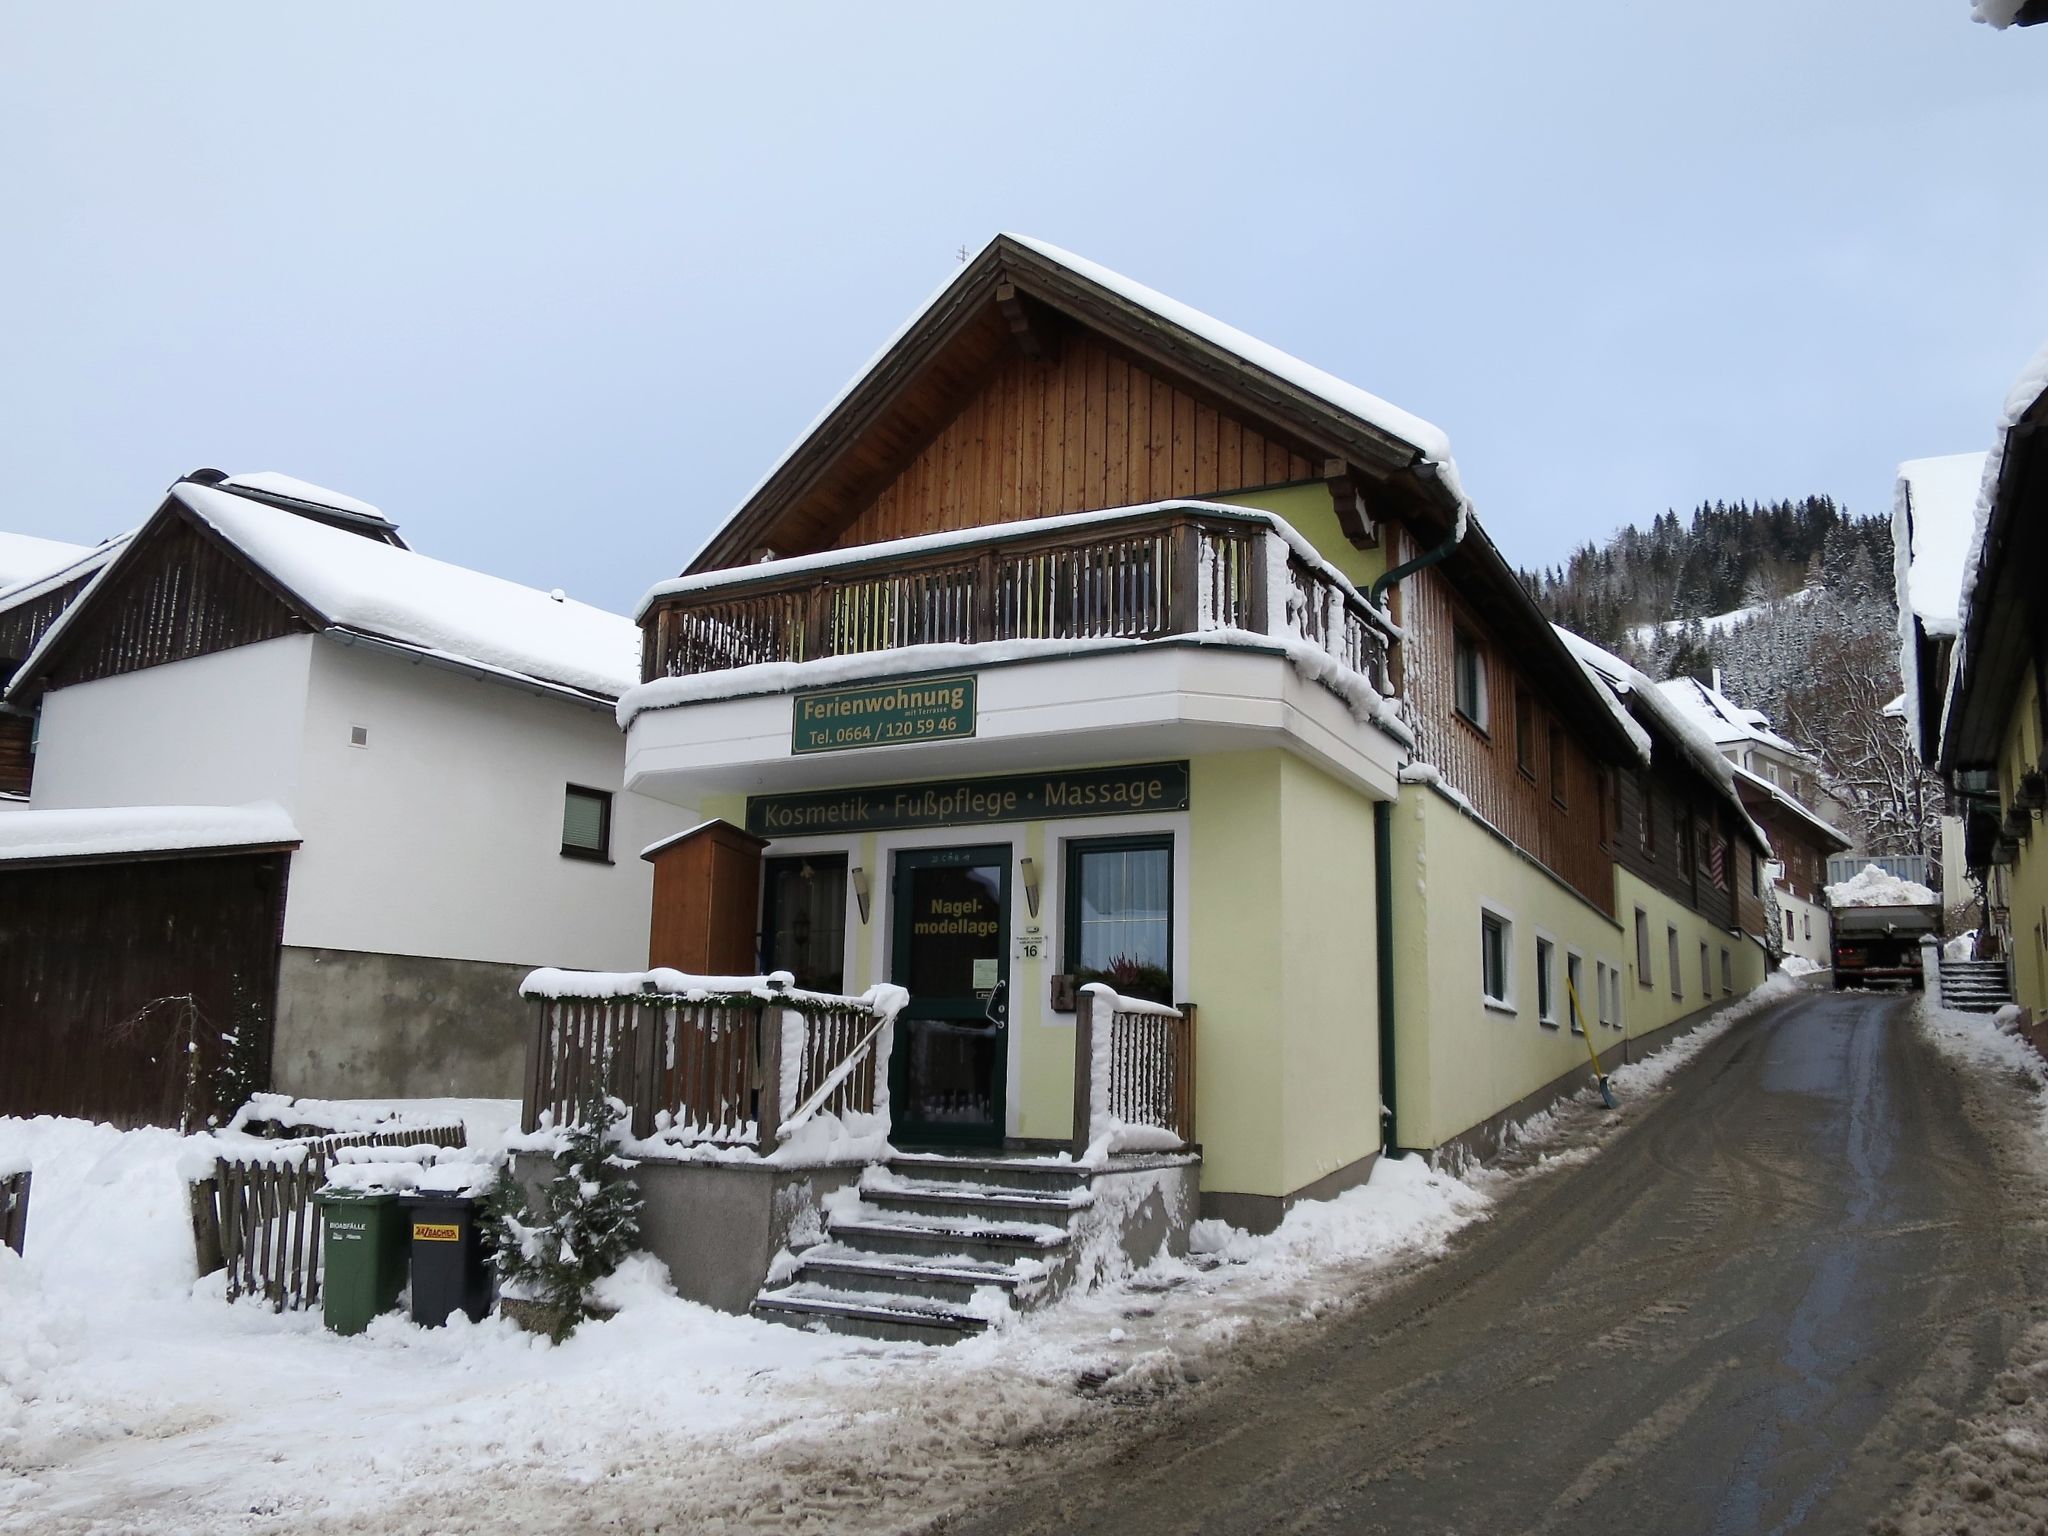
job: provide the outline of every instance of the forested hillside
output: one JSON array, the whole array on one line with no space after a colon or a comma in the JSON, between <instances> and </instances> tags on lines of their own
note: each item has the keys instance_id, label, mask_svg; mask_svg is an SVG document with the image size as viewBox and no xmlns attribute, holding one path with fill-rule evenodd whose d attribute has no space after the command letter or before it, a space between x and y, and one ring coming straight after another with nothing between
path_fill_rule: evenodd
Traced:
<instances>
[{"instance_id":1,"label":"forested hillside","mask_svg":"<svg viewBox=\"0 0 2048 1536\"><path fill-rule=\"evenodd\" d=\"M1562 566L1521 575L1550 618L1617 652L1655 679L1688 674L1709 682L1718 667L1723 691L1741 704L1764 711L1780 731L1816 754L1825 780L1871 851L1930 851L1935 806L1898 723L1883 716L1883 708L1899 691L1890 517L1851 517L1826 495L1797 500L1701 504L1686 522L1668 510L1644 528L1626 527L1602 545L1586 544Z\"/></svg>"}]
</instances>

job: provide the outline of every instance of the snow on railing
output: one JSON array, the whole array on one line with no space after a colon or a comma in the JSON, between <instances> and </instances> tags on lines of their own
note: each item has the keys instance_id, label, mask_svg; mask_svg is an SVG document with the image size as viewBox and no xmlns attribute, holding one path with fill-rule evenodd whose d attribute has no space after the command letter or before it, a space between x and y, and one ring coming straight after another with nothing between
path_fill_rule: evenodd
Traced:
<instances>
[{"instance_id":1,"label":"snow on railing","mask_svg":"<svg viewBox=\"0 0 2048 1536\"><path fill-rule=\"evenodd\" d=\"M796 989L787 971L752 977L694 976L664 968L642 973L587 973L548 969L531 973L520 989L534 1004L522 1117L525 1132L566 1124L597 1073L609 1095L625 1103L633 1139L672 1148L711 1147L771 1154L804 1127L825 1118L887 1117L886 1069L894 1018L908 1000L902 988L882 984L857 997Z\"/></svg>"},{"instance_id":2,"label":"snow on railing","mask_svg":"<svg viewBox=\"0 0 2048 1536\"><path fill-rule=\"evenodd\" d=\"M1400 634L1389 618L1285 520L1265 511L1205 503L1163 503L930 535L677 579L656 588L643 607L644 686L621 704L621 714L695 700L699 690L674 688L672 681L747 670L756 682L770 669L916 649L1145 641L1173 637L1249 634L1310 647L1381 694L1388 692L1388 647Z\"/></svg>"},{"instance_id":3,"label":"snow on railing","mask_svg":"<svg viewBox=\"0 0 2048 1536\"><path fill-rule=\"evenodd\" d=\"M1116 1152L1181 1150L1195 1142L1195 1010L1192 1003L1174 1007L1124 996L1105 983L1091 983L1081 988L1077 1000L1073 1153L1082 1161L1097 1162Z\"/></svg>"}]
</instances>

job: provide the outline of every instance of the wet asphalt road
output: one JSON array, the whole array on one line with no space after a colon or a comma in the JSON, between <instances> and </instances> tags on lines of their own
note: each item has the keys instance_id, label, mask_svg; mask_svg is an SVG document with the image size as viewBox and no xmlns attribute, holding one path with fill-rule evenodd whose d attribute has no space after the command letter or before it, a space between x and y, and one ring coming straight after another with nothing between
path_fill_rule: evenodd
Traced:
<instances>
[{"instance_id":1,"label":"wet asphalt road","mask_svg":"<svg viewBox=\"0 0 2048 1536\"><path fill-rule=\"evenodd\" d=\"M1992 1148L1999 1122L1978 1119L1973 1095L1916 1031L1910 1001L1880 995L1813 993L1735 1026L1680 1074L1670 1095L1585 1164L1530 1182L1416 1279L1306 1335L1299 1347L1127 1423L1111 1455L1054 1467L1005 1506L944 1526L949 1533L1341 1532L1441 1536L1463 1532L1704 1533L1865 1530L1986 1391L2041 1287L2043 1245L2034 1189L2001 1182Z\"/></svg>"}]
</instances>

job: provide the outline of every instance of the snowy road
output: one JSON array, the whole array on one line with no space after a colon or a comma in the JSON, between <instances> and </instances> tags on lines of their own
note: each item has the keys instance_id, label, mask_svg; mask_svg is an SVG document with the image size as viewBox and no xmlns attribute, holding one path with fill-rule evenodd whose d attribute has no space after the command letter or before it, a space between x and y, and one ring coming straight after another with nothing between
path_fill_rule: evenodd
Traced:
<instances>
[{"instance_id":1,"label":"snowy road","mask_svg":"<svg viewBox=\"0 0 2048 1536\"><path fill-rule=\"evenodd\" d=\"M1391 1294L1303 1331L1283 1355L1097 1435L1088 1453L1017 1490L1008 1504L942 1526L949 1536L1039 1532L1680 1532L1859 1531L1959 1458L1933 1456L1957 1431L1958 1416L2027 1397L2033 1387L2000 1370L2043 1295L2043 1233L2026 1095L2001 1079L1958 1073L1917 1029L1910 1001L1853 993L1813 995L1737 1026L1704 1050L1659 1109L1617 1134L1599 1157L1531 1185L1455 1242L1452 1257ZM1974 1484L1958 1498L1987 1517L2000 1490Z\"/></svg>"}]
</instances>

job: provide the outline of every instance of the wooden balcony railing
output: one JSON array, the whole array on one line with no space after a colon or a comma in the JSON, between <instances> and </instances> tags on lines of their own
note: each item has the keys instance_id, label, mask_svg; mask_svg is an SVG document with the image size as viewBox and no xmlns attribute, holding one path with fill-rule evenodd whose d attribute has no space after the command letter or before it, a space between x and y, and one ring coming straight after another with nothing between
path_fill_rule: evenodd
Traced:
<instances>
[{"instance_id":1,"label":"wooden balcony railing","mask_svg":"<svg viewBox=\"0 0 2048 1536\"><path fill-rule=\"evenodd\" d=\"M544 972L529 978L526 990L534 1008L521 1124L531 1132L545 1115L556 1125L569 1122L594 1075L603 1075L607 1092L627 1105L632 1135L675 1143L749 1146L766 1155L813 1115L886 1112L886 1097L878 1092L897 1006L885 988L862 998L791 991L785 973L763 978L699 978L651 972L644 990L621 994L609 987L574 996L577 972Z\"/></svg>"},{"instance_id":2,"label":"wooden balcony railing","mask_svg":"<svg viewBox=\"0 0 2048 1536\"><path fill-rule=\"evenodd\" d=\"M1196 1009L1186 1002L1175 1008L1123 997L1099 982L1082 988L1077 998L1073 1151L1077 1159L1099 1144L1105 1152L1170 1151L1194 1146L1196 1139L1195 1117Z\"/></svg>"},{"instance_id":3,"label":"wooden balcony railing","mask_svg":"<svg viewBox=\"0 0 2048 1536\"><path fill-rule=\"evenodd\" d=\"M650 679L717 672L752 665L876 653L925 644L1037 640L1155 639L1220 630L1240 630L1304 640L1386 690L1387 647L1395 632L1384 616L1326 564L1303 556L1268 513L1171 506L1052 520L1050 527L1018 523L716 573L674 584L643 613L643 677Z\"/></svg>"}]
</instances>

